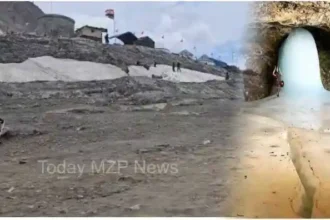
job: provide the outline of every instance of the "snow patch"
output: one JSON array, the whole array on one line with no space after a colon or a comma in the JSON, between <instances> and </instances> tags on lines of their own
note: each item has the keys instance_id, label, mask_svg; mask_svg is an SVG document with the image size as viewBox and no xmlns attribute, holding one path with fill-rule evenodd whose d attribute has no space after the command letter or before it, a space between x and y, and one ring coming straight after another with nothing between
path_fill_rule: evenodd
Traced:
<instances>
[{"instance_id":1,"label":"snow patch","mask_svg":"<svg viewBox=\"0 0 330 220\"><path fill-rule=\"evenodd\" d=\"M129 69L129 74L132 76L145 76L152 77L152 74L158 76L162 76L164 80L166 80L174 82L204 82L212 80L224 80L224 77L214 75L187 69L181 68L181 72L174 72L172 71L172 67L167 65L157 65L157 67L152 67L148 70L145 68L141 66L130 66Z\"/></svg>"},{"instance_id":2,"label":"snow patch","mask_svg":"<svg viewBox=\"0 0 330 220\"><path fill-rule=\"evenodd\" d=\"M82 81L101 80L114 79L126 76L128 75L121 69L116 66L110 64L106 64L84 61L80 61L69 59L59 59L48 56L42 56L44 57L31 58L21 63L0 64L0 82L18 82L41 81ZM175 82L203 82L211 80L224 80L224 77L214 75L186 69L182 69L182 72L173 72L171 66L163 65L157 65L157 67L152 67L148 70L141 66L129 66L129 76L147 76L151 78L151 75L162 76L164 80Z\"/></svg>"}]
</instances>

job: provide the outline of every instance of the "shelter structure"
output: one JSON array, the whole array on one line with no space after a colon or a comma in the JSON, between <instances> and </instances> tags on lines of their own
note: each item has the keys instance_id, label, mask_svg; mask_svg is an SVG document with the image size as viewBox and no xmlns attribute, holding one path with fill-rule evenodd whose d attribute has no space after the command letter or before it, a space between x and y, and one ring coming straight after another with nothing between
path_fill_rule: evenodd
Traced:
<instances>
[{"instance_id":1,"label":"shelter structure","mask_svg":"<svg viewBox=\"0 0 330 220\"><path fill-rule=\"evenodd\" d=\"M144 46L146 47L155 48L155 43L150 37L146 36L144 37L142 37L138 39L133 43L136 45Z\"/></svg>"},{"instance_id":2,"label":"shelter structure","mask_svg":"<svg viewBox=\"0 0 330 220\"><path fill-rule=\"evenodd\" d=\"M120 40L126 45L136 45L148 47L155 48L155 43L151 38L147 36L139 38L138 38L131 32L126 32L121 34L115 35L110 37L109 40L115 38L119 39Z\"/></svg>"},{"instance_id":3,"label":"shelter structure","mask_svg":"<svg viewBox=\"0 0 330 220\"><path fill-rule=\"evenodd\" d=\"M114 35L108 38L110 39L108 40L116 38L120 40L126 45L133 45L134 43L138 38L131 32L125 32L125 33Z\"/></svg>"},{"instance_id":4,"label":"shelter structure","mask_svg":"<svg viewBox=\"0 0 330 220\"><path fill-rule=\"evenodd\" d=\"M106 30L108 29L97 27L95 27L86 25L80 28L75 31L76 36L79 37L93 40L97 41L102 42L102 34L108 31Z\"/></svg>"},{"instance_id":5,"label":"shelter structure","mask_svg":"<svg viewBox=\"0 0 330 220\"><path fill-rule=\"evenodd\" d=\"M54 37L73 37L74 35L74 27L75 21L72 19L66 16L57 14L46 14L40 17L39 16L37 23L36 32L38 35Z\"/></svg>"}]
</instances>

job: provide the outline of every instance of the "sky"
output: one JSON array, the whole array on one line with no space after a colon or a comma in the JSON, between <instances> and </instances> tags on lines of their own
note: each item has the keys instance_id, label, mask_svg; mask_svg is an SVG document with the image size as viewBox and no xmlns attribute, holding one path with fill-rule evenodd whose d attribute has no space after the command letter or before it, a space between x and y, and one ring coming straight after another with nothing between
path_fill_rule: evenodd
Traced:
<instances>
[{"instance_id":1,"label":"sky","mask_svg":"<svg viewBox=\"0 0 330 220\"><path fill-rule=\"evenodd\" d=\"M119 33L130 31L135 33L138 37L142 36L142 32L144 32L144 36L149 35L156 43L156 47L166 48L173 52L179 52L186 49L193 53L198 57L205 54L224 61L231 64L243 65L242 57L238 57L238 46L243 44L245 27L248 21L248 16L249 2L102 2L93 1L89 2L34 2L46 13L55 13L69 16L75 20L75 29L85 25L108 28L110 36L113 34L114 26L113 20L108 19L104 14L106 9L115 9L115 27ZM233 57L231 53L236 50Z\"/></svg>"}]
</instances>

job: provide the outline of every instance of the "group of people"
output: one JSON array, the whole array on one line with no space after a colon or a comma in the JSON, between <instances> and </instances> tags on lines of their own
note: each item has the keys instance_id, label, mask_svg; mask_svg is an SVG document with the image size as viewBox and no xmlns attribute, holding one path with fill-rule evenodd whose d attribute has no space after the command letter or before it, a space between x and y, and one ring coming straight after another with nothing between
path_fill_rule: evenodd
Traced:
<instances>
[{"instance_id":1,"label":"group of people","mask_svg":"<svg viewBox=\"0 0 330 220\"><path fill-rule=\"evenodd\" d=\"M284 82L282 79L282 75L280 70L278 66L275 66L275 67L272 74L275 79L275 85L277 89L276 94L277 92L277 97L279 97L280 91L281 88L284 87ZM172 64L172 69L174 73L177 69L177 72L181 72L181 63L179 62L175 63L174 61ZM109 44L109 37L107 33L104 38L105 38L105 43L108 44ZM226 80L230 79L229 78L228 72L226 75ZM155 63L154 61L154 67L158 66L157 65L156 61ZM139 62L136 64L139 65ZM0 123L1 125L1 120Z\"/></svg>"},{"instance_id":2,"label":"group of people","mask_svg":"<svg viewBox=\"0 0 330 220\"><path fill-rule=\"evenodd\" d=\"M175 68L177 68L177 72L181 72L181 63L180 62L174 63L176 62L173 62L172 67L173 72L175 72Z\"/></svg>"}]
</instances>

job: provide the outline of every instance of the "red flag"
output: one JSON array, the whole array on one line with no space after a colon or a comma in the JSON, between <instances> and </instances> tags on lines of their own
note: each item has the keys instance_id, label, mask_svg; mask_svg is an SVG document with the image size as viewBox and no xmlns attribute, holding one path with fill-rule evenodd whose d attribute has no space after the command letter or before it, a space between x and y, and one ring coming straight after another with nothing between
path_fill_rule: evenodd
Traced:
<instances>
[{"instance_id":1,"label":"red flag","mask_svg":"<svg viewBox=\"0 0 330 220\"><path fill-rule=\"evenodd\" d=\"M113 19L114 19L114 10L112 9L107 9L105 12L105 14L108 18Z\"/></svg>"}]
</instances>

